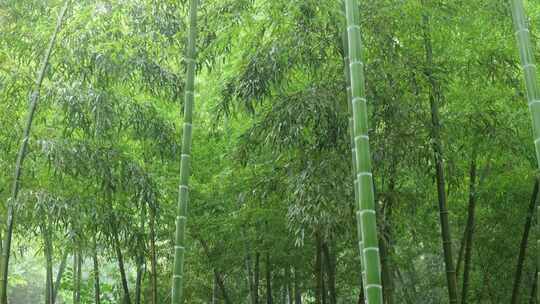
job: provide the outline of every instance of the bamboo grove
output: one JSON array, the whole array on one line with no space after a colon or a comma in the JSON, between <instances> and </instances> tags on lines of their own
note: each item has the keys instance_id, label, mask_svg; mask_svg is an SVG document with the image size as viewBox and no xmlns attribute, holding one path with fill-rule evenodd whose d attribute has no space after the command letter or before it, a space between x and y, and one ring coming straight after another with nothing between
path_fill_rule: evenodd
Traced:
<instances>
[{"instance_id":1,"label":"bamboo grove","mask_svg":"<svg viewBox=\"0 0 540 304\"><path fill-rule=\"evenodd\" d=\"M119 1L22 0L0 2L0 201L0 304L39 303L131 303L317 304L540 303L540 203L540 87L535 59L540 55L540 4L532 0L481 1L417 0L269 1L249 0Z\"/></svg>"}]
</instances>

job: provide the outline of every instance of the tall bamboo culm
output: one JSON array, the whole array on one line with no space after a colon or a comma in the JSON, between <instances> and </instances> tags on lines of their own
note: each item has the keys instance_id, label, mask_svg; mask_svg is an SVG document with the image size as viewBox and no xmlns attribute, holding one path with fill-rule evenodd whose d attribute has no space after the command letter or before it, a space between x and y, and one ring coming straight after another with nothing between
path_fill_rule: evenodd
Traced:
<instances>
[{"instance_id":1,"label":"tall bamboo culm","mask_svg":"<svg viewBox=\"0 0 540 304\"><path fill-rule=\"evenodd\" d=\"M356 154L354 128L352 104L351 79L350 72L350 62L348 40L348 35L346 17L346 11L345 2L343 2L343 12L345 19L345 24L343 34L343 45L344 67L344 72L346 80L346 88L348 105L349 119L349 129L351 150L352 162L352 175L354 194L354 203L358 202L359 200L358 184L356 162ZM361 273L361 288L363 288L365 280L366 280L365 275L363 255L363 245L361 229L361 225L357 224L358 243L361 261L360 269ZM357 222L361 222L361 218L357 217Z\"/></svg>"},{"instance_id":2,"label":"tall bamboo culm","mask_svg":"<svg viewBox=\"0 0 540 304\"><path fill-rule=\"evenodd\" d=\"M520 55L525 81L529 109L532 117L533 131L534 141L538 166L540 169L540 87L538 83L537 72L532 45L523 2L522 0L510 0L512 14L516 37ZM537 265L540 265L540 235L537 233ZM540 219L540 204L537 208L537 231L540 233L540 225L538 223L538 219ZM540 288L537 288L537 302L540 303ZM538 272L539 267L536 268Z\"/></svg>"},{"instance_id":3,"label":"tall bamboo culm","mask_svg":"<svg viewBox=\"0 0 540 304\"><path fill-rule=\"evenodd\" d=\"M174 256L174 264L172 284L172 304L181 304L183 301L184 269L185 245L185 234L187 215L187 208L189 196L189 179L191 168L192 123L193 119L194 96L196 63L197 14L198 0L190 0L189 19L189 30L186 56L187 70L184 105L184 117L180 177L179 196L177 210Z\"/></svg>"},{"instance_id":4,"label":"tall bamboo culm","mask_svg":"<svg viewBox=\"0 0 540 304\"><path fill-rule=\"evenodd\" d=\"M354 159L358 186L358 202L357 221L361 250L361 254L365 272L364 286L367 304L383 304L381 277L381 271L378 242L372 171L368 131L368 113L364 79L364 64L362 58L362 45L359 19L359 8L357 0L346 0L347 31L348 41L349 65L351 88L352 113L355 155Z\"/></svg>"},{"instance_id":5,"label":"tall bamboo culm","mask_svg":"<svg viewBox=\"0 0 540 304\"><path fill-rule=\"evenodd\" d=\"M46 74L52 52L55 46L57 37L62 27L66 12L70 4L70 0L65 0L57 20L55 29L52 35L42 60L40 69L37 76L35 86L30 97L30 101L22 140L17 157L10 199L7 203L7 208L6 231L5 238L3 239L0 269L0 303L7 304L7 289L9 269L9 263L11 247L11 242L13 233L15 213L15 205L17 201L21 184L23 165L29 143L34 116L36 112L39 101L42 84Z\"/></svg>"}]
</instances>

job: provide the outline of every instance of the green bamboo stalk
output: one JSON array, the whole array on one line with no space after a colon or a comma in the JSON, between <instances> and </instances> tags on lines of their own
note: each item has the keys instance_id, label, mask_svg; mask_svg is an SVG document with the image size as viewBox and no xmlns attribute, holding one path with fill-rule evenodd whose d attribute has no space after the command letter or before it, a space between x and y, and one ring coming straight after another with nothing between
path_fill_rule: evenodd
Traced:
<instances>
[{"instance_id":1,"label":"green bamboo stalk","mask_svg":"<svg viewBox=\"0 0 540 304\"><path fill-rule=\"evenodd\" d=\"M364 64L362 58L362 47L358 6L358 0L346 0L346 9L347 23L350 77L351 81L351 92L353 116L356 175L358 183L358 200L357 223L362 242L361 247L365 271L365 278L364 282L367 302L369 304L383 304L381 277L381 269L379 253L373 183L369 145L367 100L365 95Z\"/></svg>"},{"instance_id":2,"label":"green bamboo stalk","mask_svg":"<svg viewBox=\"0 0 540 304\"><path fill-rule=\"evenodd\" d=\"M66 267L69 251L70 250L65 250L60 264L58 270L55 282L53 285L53 299L52 303L55 304L58 292L60 289L61 281ZM98 304L100 303L95 303Z\"/></svg>"},{"instance_id":3,"label":"green bamboo stalk","mask_svg":"<svg viewBox=\"0 0 540 304\"><path fill-rule=\"evenodd\" d=\"M64 19L64 17L71 0L66 0L58 17L56 27L50 40L40 67L35 86L30 98L30 103L25 126L23 137L17 157L13 182L12 187L11 197L7 204L6 235L3 241L0 271L0 303L7 304L7 288L9 268L9 262L15 214L15 205L17 201L21 183L23 165L27 150L32 126L38 103L42 84L45 77L50 58L55 45L57 36L61 29Z\"/></svg>"},{"instance_id":4,"label":"green bamboo stalk","mask_svg":"<svg viewBox=\"0 0 540 304\"><path fill-rule=\"evenodd\" d=\"M181 161L179 195L176 224L174 268L173 273L172 296L172 304L181 304L183 299L184 271L183 273L185 249L185 234L189 188L188 187L190 172L190 167L192 136L192 124L194 100L196 57L197 16L198 0L190 0L190 11L189 15L190 21L186 59L187 65L187 72L184 107L184 116L183 137Z\"/></svg>"},{"instance_id":5,"label":"green bamboo stalk","mask_svg":"<svg viewBox=\"0 0 540 304\"><path fill-rule=\"evenodd\" d=\"M343 34L344 65L344 72L346 80L346 89L348 102L349 122L349 128L352 162L353 166L352 171L354 194L354 202L359 202L358 181L357 176L356 155L354 127L353 117L352 94L351 86L350 63L348 40L347 22L345 24L345 28ZM366 282L363 255L363 243L362 238L361 225L357 225L358 244L359 248L361 263L360 262L361 280L361 288L364 288L364 282ZM343 10L344 16L346 19L346 10L345 3L343 3ZM357 216L357 222L361 222L361 218ZM357 16L355 13L355 19Z\"/></svg>"},{"instance_id":6,"label":"green bamboo stalk","mask_svg":"<svg viewBox=\"0 0 540 304\"><path fill-rule=\"evenodd\" d=\"M440 87L434 74L434 68L433 51L431 33L431 17L426 11L422 17L422 22L426 64L426 68L424 72L429 84L429 101L431 113L431 138L433 151L434 155L438 201L440 226L444 261L449 299L450 304L458 304L458 290L452 250L452 242L448 208L444 167L443 158L443 150L441 138L441 126L439 114L439 105L443 95ZM428 0L421 0L422 6L427 6Z\"/></svg>"},{"instance_id":7,"label":"green bamboo stalk","mask_svg":"<svg viewBox=\"0 0 540 304\"><path fill-rule=\"evenodd\" d=\"M536 151L536 158L540 169L540 87L538 83L537 72L532 45L523 2L522 0L510 0L511 8L517 43L519 49L522 67L524 75L529 108L532 118L534 142ZM537 265L540 265L540 231L537 236ZM537 288L537 302L540 302L540 288ZM540 213L540 205L537 210L537 219ZM539 225L537 220L537 227ZM536 228L540 230L540 227Z\"/></svg>"}]
</instances>

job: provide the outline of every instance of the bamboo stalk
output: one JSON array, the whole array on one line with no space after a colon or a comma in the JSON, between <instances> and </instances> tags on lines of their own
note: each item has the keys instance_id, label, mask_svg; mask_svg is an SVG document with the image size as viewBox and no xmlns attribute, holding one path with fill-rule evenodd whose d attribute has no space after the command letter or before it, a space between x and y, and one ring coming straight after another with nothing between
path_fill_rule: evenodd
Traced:
<instances>
[{"instance_id":1,"label":"bamboo stalk","mask_svg":"<svg viewBox=\"0 0 540 304\"><path fill-rule=\"evenodd\" d=\"M185 235L189 189L189 183L191 156L192 132L192 125L194 101L196 58L197 15L198 0L190 0L190 23L188 39L188 46L186 58L187 64L187 75L185 96L184 109L184 116L183 137L180 176L180 185L176 224L175 245L172 294L172 304L181 304L183 300L184 270L185 242Z\"/></svg>"},{"instance_id":2,"label":"bamboo stalk","mask_svg":"<svg viewBox=\"0 0 540 304\"><path fill-rule=\"evenodd\" d=\"M3 304L7 304L7 289L11 243L13 231L15 212L15 207L21 185L21 180L24 160L27 152L30 135L34 117L39 100L42 84L45 77L50 58L56 42L57 37L62 27L65 15L71 0L66 0L62 8L58 17L56 27L53 33L43 59L41 65L37 78L35 88L31 95L29 107L24 131L23 132L23 139L17 157L11 195L11 199L7 203L6 235L3 241L0 271L0 300Z\"/></svg>"},{"instance_id":3,"label":"bamboo stalk","mask_svg":"<svg viewBox=\"0 0 540 304\"><path fill-rule=\"evenodd\" d=\"M511 8L517 43L519 50L526 88L528 104L532 119L534 141L538 166L540 169L540 87L538 83L537 72L531 40L524 7L522 0L510 0ZM537 222L539 232L537 235L537 265L540 265L540 226ZM540 304L540 294L537 287L537 295L538 301ZM540 216L540 206L538 206L537 212Z\"/></svg>"},{"instance_id":4,"label":"bamboo stalk","mask_svg":"<svg viewBox=\"0 0 540 304\"><path fill-rule=\"evenodd\" d=\"M357 221L358 231L361 235L361 254L363 258L365 270L365 291L368 304L383 304L381 277L381 269L379 253L373 183L368 128L368 113L364 79L364 63L362 59L362 47L358 6L358 0L346 0L346 8L350 75L351 81L352 115L354 127L354 139L356 171L356 176L358 183L358 202Z\"/></svg>"}]
</instances>

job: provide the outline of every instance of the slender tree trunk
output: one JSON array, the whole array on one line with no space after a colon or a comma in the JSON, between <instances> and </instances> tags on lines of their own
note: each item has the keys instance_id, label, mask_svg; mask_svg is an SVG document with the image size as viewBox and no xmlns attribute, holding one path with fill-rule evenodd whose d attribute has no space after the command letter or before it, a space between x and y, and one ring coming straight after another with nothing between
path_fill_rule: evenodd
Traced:
<instances>
[{"instance_id":1,"label":"slender tree trunk","mask_svg":"<svg viewBox=\"0 0 540 304\"><path fill-rule=\"evenodd\" d=\"M524 262L525 262L528 240L538 199L539 187L539 182L536 178L526 217L524 230L521 241L520 247L515 274L512 293L511 302L513 304L517 304L519 297L519 291L522 277Z\"/></svg>"},{"instance_id":2,"label":"slender tree trunk","mask_svg":"<svg viewBox=\"0 0 540 304\"><path fill-rule=\"evenodd\" d=\"M54 304L56 301L57 295L61 285L61 281L67 264L67 262L69 251L65 250L60 264L59 267L55 282L53 285L53 299L52 303Z\"/></svg>"},{"instance_id":3,"label":"slender tree trunk","mask_svg":"<svg viewBox=\"0 0 540 304\"><path fill-rule=\"evenodd\" d=\"M300 279L298 276L298 269L295 268L297 267L293 267L293 279L294 299L294 304L302 304L302 288L300 285Z\"/></svg>"},{"instance_id":4,"label":"slender tree trunk","mask_svg":"<svg viewBox=\"0 0 540 304\"><path fill-rule=\"evenodd\" d=\"M417 293L414 289L414 286L415 285L411 284L411 288L408 287L406 283L400 270L396 266L396 270L397 276L401 284L403 291L404 297L404 301L408 304L414 304L414 296L412 296ZM413 295L411 295L412 292Z\"/></svg>"},{"instance_id":5,"label":"slender tree trunk","mask_svg":"<svg viewBox=\"0 0 540 304\"><path fill-rule=\"evenodd\" d=\"M266 282L267 300L267 304L273 304L273 298L272 281L271 283L272 275L272 266L270 257L270 253L271 252L267 251L266 256Z\"/></svg>"},{"instance_id":6,"label":"slender tree trunk","mask_svg":"<svg viewBox=\"0 0 540 304\"><path fill-rule=\"evenodd\" d=\"M254 286L254 276L252 266L252 257L250 252L249 243L247 239L245 242L245 258L246 278L249 291L250 303L253 304L257 304L256 302ZM244 237L245 239L245 233L243 233Z\"/></svg>"},{"instance_id":7,"label":"slender tree trunk","mask_svg":"<svg viewBox=\"0 0 540 304\"><path fill-rule=\"evenodd\" d=\"M394 283L393 272L390 264L390 253L389 244L391 237L391 221L394 202L395 181L394 174L396 173L393 173L388 187L389 197L386 199L382 214L384 215L383 218L382 232L379 238L379 244L381 260L381 264L383 288L383 293L386 304L394 304Z\"/></svg>"},{"instance_id":8,"label":"slender tree trunk","mask_svg":"<svg viewBox=\"0 0 540 304\"><path fill-rule=\"evenodd\" d=\"M135 303L137 304L141 304L142 288L142 283L144 271L144 268L142 264L138 264L137 267L136 279L135 288ZM138 261L138 263L141 263L141 261Z\"/></svg>"},{"instance_id":9,"label":"slender tree trunk","mask_svg":"<svg viewBox=\"0 0 540 304\"><path fill-rule=\"evenodd\" d=\"M325 260L326 269L328 280L329 301L330 304L337 304L336 276L336 262L334 256L330 250L328 243L324 242L322 247Z\"/></svg>"},{"instance_id":10,"label":"slender tree trunk","mask_svg":"<svg viewBox=\"0 0 540 304\"><path fill-rule=\"evenodd\" d=\"M477 167L476 160L477 157L476 152L476 147L474 147L470 167L470 174L469 199L467 227L467 235L465 247L465 257L463 277L463 281L462 294L461 298L462 304L466 304L468 300L469 279L471 267L472 259L472 255L473 239L475 228L475 219L476 199L477 195L476 184Z\"/></svg>"},{"instance_id":11,"label":"slender tree trunk","mask_svg":"<svg viewBox=\"0 0 540 304\"><path fill-rule=\"evenodd\" d=\"M251 265L251 256L249 252L248 246L246 245L245 263L246 273L246 279L248 287L249 293L250 304L255 304L254 288L253 279L253 275Z\"/></svg>"},{"instance_id":12,"label":"slender tree trunk","mask_svg":"<svg viewBox=\"0 0 540 304\"><path fill-rule=\"evenodd\" d=\"M155 209L152 205L149 210L150 214L150 244L151 266L151 275L150 279L151 291L151 304L158 304L157 287L157 258L155 240L156 240L155 225L156 218Z\"/></svg>"},{"instance_id":13,"label":"slender tree trunk","mask_svg":"<svg viewBox=\"0 0 540 304\"><path fill-rule=\"evenodd\" d=\"M73 252L73 262L72 267L73 271L73 294L72 292L73 298L73 303L76 304L77 302L77 292L78 288L77 283L77 270L78 266L77 257L77 251L74 247Z\"/></svg>"},{"instance_id":14,"label":"slender tree trunk","mask_svg":"<svg viewBox=\"0 0 540 304\"><path fill-rule=\"evenodd\" d=\"M214 268L213 273L214 271L214 277L220 290L221 290L221 293L226 304L232 304L232 301L231 301L227 291L220 272L219 272Z\"/></svg>"},{"instance_id":15,"label":"slender tree trunk","mask_svg":"<svg viewBox=\"0 0 540 304\"><path fill-rule=\"evenodd\" d=\"M460 244L458 256L456 266L456 281L460 276L460 272L463 261L465 254L466 245L467 237L469 233L468 232L469 227L467 225L464 230L462 238Z\"/></svg>"},{"instance_id":16,"label":"slender tree trunk","mask_svg":"<svg viewBox=\"0 0 540 304\"><path fill-rule=\"evenodd\" d=\"M322 304L326 304L328 303L327 296L327 290L325 278L325 270L324 259L322 259L321 262L322 264L320 269L321 271L321 294Z\"/></svg>"},{"instance_id":17,"label":"slender tree trunk","mask_svg":"<svg viewBox=\"0 0 540 304\"><path fill-rule=\"evenodd\" d=\"M82 259L81 252L79 243L77 244L74 249L73 262L73 282L74 286L73 291L73 303L76 304L80 304L81 292L81 277Z\"/></svg>"},{"instance_id":18,"label":"slender tree trunk","mask_svg":"<svg viewBox=\"0 0 540 304\"><path fill-rule=\"evenodd\" d=\"M321 238L319 232L317 232L315 238L316 236L316 253L314 269L315 279L316 280L315 285L315 303L318 304L322 304L322 299L323 295L322 288L323 290L322 283L323 285L322 266L321 268L322 262L322 253Z\"/></svg>"},{"instance_id":19,"label":"slender tree trunk","mask_svg":"<svg viewBox=\"0 0 540 304\"><path fill-rule=\"evenodd\" d=\"M118 233L116 229L117 228L113 228L113 237L114 245L116 253L120 274L122 286L124 293L124 304L131 304L131 300L130 296L128 283L126 271L125 269L123 255L121 249L120 243L118 237Z\"/></svg>"},{"instance_id":20,"label":"slender tree trunk","mask_svg":"<svg viewBox=\"0 0 540 304\"><path fill-rule=\"evenodd\" d=\"M226 304L232 304L232 302L227 292L223 279L222 274L216 267L212 265L213 270L214 274L214 277L222 293L223 298ZM199 237L199 241L201 244L204 252L209 261L210 264L212 264L212 258L211 260L210 250L205 240Z\"/></svg>"},{"instance_id":21,"label":"slender tree trunk","mask_svg":"<svg viewBox=\"0 0 540 304\"><path fill-rule=\"evenodd\" d=\"M259 304L259 294L260 274L260 253L258 252L256 252L255 257L255 261L254 280L254 291L255 303L258 304Z\"/></svg>"},{"instance_id":22,"label":"slender tree trunk","mask_svg":"<svg viewBox=\"0 0 540 304\"><path fill-rule=\"evenodd\" d=\"M395 185L396 187L396 178L397 174L396 169L396 165L393 165L391 182L389 187L390 193L390 197L385 208L385 213L384 236L386 248L387 260L387 269L388 273L386 275L388 284L387 293L387 304L394 304L395 293L394 274L394 270L399 270L397 264L392 264L391 257L393 253L391 245L391 241L393 237L393 231L392 227L393 221L393 214L394 208L397 199Z\"/></svg>"},{"instance_id":23,"label":"slender tree trunk","mask_svg":"<svg viewBox=\"0 0 540 304\"><path fill-rule=\"evenodd\" d=\"M536 303L536 299L538 280L538 268L535 272L532 288L531 286L531 292L529 302L529 304L533 304Z\"/></svg>"},{"instance_id":24,"label":"slender tree trunk","mask_svg":"<svg viewBox=\"0 0 540 304\"><path fill-rule=\"evenodd\" d=\"M3 304L7 304L7 287L8 281L9 265L15 213L15 205L18 199L19 192L21 185L23 165L28 147L34 116L36 112L43 81L45 77L52 51L55 45L57 36L61 29L64 19L65 14L68 8L70 1L66 0L58 17L56 26L41 64L40 70L38 74L34 90L31 95L23 136L16 162L11 194L11 198L7 203L6 233L3 241L0 265L0 298Z\"/></svg>"},{"instance_id":25,"label":"slender tree trunk","mask_svg":"<svg viewBox=\"0 0 540 304\"><path fill-rule=\"evenodd\" d=\"M385 300L385 303L389 304L393 304L393 285L392 274L389 263L389 256L387 242L382 235L379 244L381 260L382 279L383 287L383 292Z\"/></svg>"},{"instance_id":26,"label":"slender tree trunk","mask_svg":"<svg viewBox=\"0 0 540 304\"><path fill-rule=\"evenodd\" d=\"M100 284L100 277L99 262L97 252L97 246L95 238L94 239L93 254L92 258L93 258L94 281L94 298L95 304L99 304L101 303Z\"/></svg>"},{"instance_id":27,"label":"slender tree trunk","mask_svg":"<svg viewBox=\"0 0 540 304\"><path fill-rule=\"evenodd\" d=\"M427 13L424 13L423 21L424 31L424 44L426 55L426 60L427 66L425 74L430 84L430 92L429 97L431 109L432 127L431 133L435 162L438 197L442 240L449 297L450 304L458 304L456 272L453 263L451 234L448 214L447 201L445 187L445 179L443 159L443 152L440 133L439 108L439 104L441 97L440 88L433 73L434 66L432 46L430 30L430 18ZM425 2L427 0L422 0L424 7L426 7Z\"/></svg>"},{"instance_id":28,"label":"slender tree trunk","mask_svg":"<svg viewBox=\"0 0 540 304\"><path fill-rule=\"evenodd\" d=\"M82 274L83 256L81 247L80 244L78 248L77 263L77 273L76 277L77 285L77 304L81 303L81 299L82 281Z\"/></svg>"},{"instance_id":29,"label":"slender tree trunk","mask_svg":"<svg viewBox=\"0 0 540 304\"><path fill-rule=\"evenodd\" d=\"M135 304L141 304L142 287L142 283L145 270L145 255L146 249L143 235L145 234L146 211L145 204L141 203L140 225L139 230L140 228L140 240L138 241L140 245L137 254L136 262L137 264L136 282L135 289Z\"/></svg>"},{"instance_id":30,"label":"slender tree trunk","mask_svg":"<svg viewBox=\"0 0 540 304\"><path fill-rule=\"evenodd\" d=\"M45 304L54 304L53 293L54 295L53 288L54 290L53 283L53 260L52 256L53 256L50 231L48 226L46 223L42 225L42 230L44 245L44 252L46 263L46 273L45 296Z\"/></svg>"},{"instance_id":31,"label":"slender tree trunk","mask_svg":"<svg viewBox=\"0 0 540 304\"><path fill-rule=\"evenodd\" d=\"M212 304L217 304L218 300L217 301L218 286L217 281L214 277L213 283L212 300Z\"/></svg>"},{"instance_id":32,"label":"slender tree trunk","mask_svg":"<svg viewBox=\"0 0 540 304\"><path fill-rule=\"evenodd\" d=\"M458 280L460 276L461 264L462 266L465 255L467 238L469 234L469 220L465 227L464 232L462 238L460 242L460 246L459 253L456 266L456 279ZM477 196L479 189L483 184L484 179L487 175L490 168L490 163L488 160L488 163L484 169L482 174L480 175L480 179L477 186L474 189L475 193L474 194L474 200L477 201ZM471 216L470 211L468 214L468 218ZM469 203L471 199L469 192Z\"/></svg>"},{"instance_id":33,"label":"slender tree trunk","mask_svg":"<svg viewBox=\"0 0 540 304\"><path fill-rule=\"evenodd\" d=\"M137 304L141 304L142 288L142 283L144 272L144 266L141 264L145 262L138 261L138 263L142 263L137 265L136 281L135 288L135 303Z\"/></svg>"},{"instance_id":34,"label":"slender tree trunk","mask_svg":"<svg viewBox=\"0 0 540 304\"><path fill-rule=\"evenodd\" d=\"M294 294L293 295L293 290L291 278L291 270L290 266L287 266L285 270L286 272L286 282L287 296L287 300L286 304L293 304Z\"/></svg>"},{"instance_id":35,"label":"slender tree trunk","mask_svg":"<svg viewBox=\"0 0 540 304\"><path fill-rule=\"evenodd\" d=\"M173 304L181 304L183 300L183 291L184 279L183 275L185 250L185 236L189 191L189 182L191 162L192 126L195 89L196 59L197 14L198 10L198 0L190 0L189 23L189 29L186 58L187 66L187 70L185 90L184 113L182 148L180 171L180 186L177 210L174 254L173 275L173 282L171 300Z\"/></svg>"}]
</instances>

